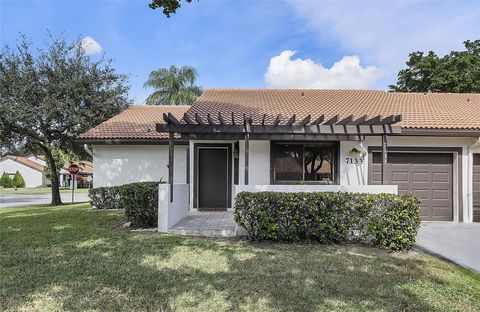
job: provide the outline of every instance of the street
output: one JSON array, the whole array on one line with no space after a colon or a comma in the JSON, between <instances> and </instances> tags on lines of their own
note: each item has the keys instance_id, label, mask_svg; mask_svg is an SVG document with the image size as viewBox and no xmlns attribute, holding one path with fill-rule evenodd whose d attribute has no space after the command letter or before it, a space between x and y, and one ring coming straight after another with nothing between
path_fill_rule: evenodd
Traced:
<instances>
[{"instance_id":1,"label":"street","mask_svg":"<svg viewBox=\"0 0 480 312\"><path fill-rule=\"evenodd\" d=\"M0 208L9 208L40 204L47 204L51 202L51 194L30 194L26 195L22 194L14 194L10 195L0 194ZM84 193L78 193L80 194L75 194L74 199L75 202L81 202L89 200L88 195ZM61 193L61 198L63 203L71 203L71 193Z\"/></svg>"}]
</instances>

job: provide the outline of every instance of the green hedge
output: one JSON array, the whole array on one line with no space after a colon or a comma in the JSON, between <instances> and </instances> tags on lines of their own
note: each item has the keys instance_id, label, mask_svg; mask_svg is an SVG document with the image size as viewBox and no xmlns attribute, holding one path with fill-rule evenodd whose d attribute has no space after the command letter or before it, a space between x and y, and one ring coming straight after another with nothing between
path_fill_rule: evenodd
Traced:
<instances>
[{"instance_id":1,"label":"green hedge","mask_svg":"<svg viewBox=\"0 0 480 312\"><path fill-rule=\"evenodd\" d=\"M98 209L122 209L121 205L120 194L119 195L121 186L112 186L110 187L102 187L94 188L89 190L89 194L90 202L92 206Z\"/></svg>"},{"instance_id":2,"label":"green hedge","mask_svg":"<svg viewBox=\"0 0 480 312\"><path fill-rule=\"evenodd\" d=\"M89 190L90 204L98 209L124 209L126 220L131 223L131 227L138 228L147 228L156 227L158 224L158 185L164 182L141 182L109 187L100 187Z\"/></svg>"},{"instance_id":3,"label":"green hedge","mask_svg":"<svg viewBox=\"0 0 480 312\"><path fill-rule=\"evenodd\" d=\"M326 192L304 193L258 192L259 193L242 192L236 195L234 217L236 222L246 230L250 239L255 240L295 241L302 240L311 240L323 243L354 242L366 243L393 250L402 250L410 248L413 244L420 224L420 200L413 196L407 195L403 196L387 194L343 193Z\"/></svg>"},{"instance_id":4,"label":"green hedge","mask_svg":"<svg viewBox=\"0 0 480 312\"><path fill-rule=\"evenodd\" d=\"M158 226L158 190L159 182L138 182L140 183L135 183L124 185L120 187L120 193L121 205L125 211L125 214L127 221L131 222L131 226L137 228L150 228Z\"/></svg>"}]
</instances>

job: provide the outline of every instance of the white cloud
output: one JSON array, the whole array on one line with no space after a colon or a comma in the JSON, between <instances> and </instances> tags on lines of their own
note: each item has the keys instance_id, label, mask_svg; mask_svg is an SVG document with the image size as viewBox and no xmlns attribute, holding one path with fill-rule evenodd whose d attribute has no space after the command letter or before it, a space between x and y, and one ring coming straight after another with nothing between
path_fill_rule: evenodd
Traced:
<instances>
[{"instance_id":1,"label":"white cloud","mask_svg":"<svg viewBox=\"0 0 480 312\"><path fill-rule=\"evenodd\" d=\"M344 1L299 1L289 0L298 16L307 23L307 29L318 34L318 45L322 47L332 47L344 54L357 54L367 63L376 65L384 74L380 87L385 88L388 83L394 82L398 71L403 68L410 52L419 50L424 51L432 50L441 56L453 50L463 50L463 41L469 39L473 40L480 38L480 28L478 22L480 18L480 11L478 2L474 1Z\"/></svg>"},{"instance_id":2,"label":"white cloud","mask_svg":"<svg viewBox=\"0 0 480 312\"><path fill-rule=\"evenodd\" d=\"M82 48L85 50L86 54L96 54L101 52L102 51L102 47L101 46L96 40L89 36L87 36L83 38L81 42Z\"/></svg>"},{"instance_id":3,"label":"white cloud","mask_svg":"<svg viewBox=\"0 0 480 312\"><path fill-rule=\"evenodd\" d=\"M360 59L357 55L349 56L344 56L341 60L334 63L331 68L327 68L311 59L291 58L297 51L285 50L278 55L271 58L269 66L265 75L265 79L269 87L274 88L301 88L324 89L365 89L378 77L378 71L374 66L362 67L360 64Z\"/></svg>"}]
</instances>

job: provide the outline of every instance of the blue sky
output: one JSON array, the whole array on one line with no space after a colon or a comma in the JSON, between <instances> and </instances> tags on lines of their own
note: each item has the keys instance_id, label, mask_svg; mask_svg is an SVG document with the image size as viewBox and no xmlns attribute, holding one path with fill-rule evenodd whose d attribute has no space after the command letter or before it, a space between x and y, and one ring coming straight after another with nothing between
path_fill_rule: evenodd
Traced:
<instances>
[{"instance_id":1,"label":"blue sky","mask_svg":"<svg viewBox=\"0 0 480 312\"><path fill-rule=\"evenodd\" d=\"M14 45L20 31L31 37L35 45L42 45L46 39L47 29L54 33L65 32L68 39L89 36L99 44L102 52L91 55L96 58L103 53L114 60L114 64L119 72L130 74L132 98L138 103L142 103L150 91L142 88L150 70L171 65L192 65L199 71L199 85L208 88L223 87L332 88L386 89L388 84L394 82L397 72L403 65L409 52L416 50L433 50L441 54L461 48L463 40L480 38L480 1L374 1L222 1L200 0L184 6L168 20L159 10L155 11L148 8L148 0L121 1L6 1L0 2L0 44Z\"/></svg>"}]
</instances>

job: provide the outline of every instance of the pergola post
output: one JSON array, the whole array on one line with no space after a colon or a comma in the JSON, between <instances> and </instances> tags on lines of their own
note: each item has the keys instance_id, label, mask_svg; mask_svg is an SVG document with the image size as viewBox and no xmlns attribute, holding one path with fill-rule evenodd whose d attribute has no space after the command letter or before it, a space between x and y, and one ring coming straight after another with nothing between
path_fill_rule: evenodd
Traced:
<instances>
[{"instance_id":1,"label":"pergola post","mask_svg":"<svg viewBox=\"0 0 480 312\"><path fill-rule=\"evenodd\" d=\"M249 184L249 150L250 128L251 122L249 118L245 116L244 120L245 124L245 165L244 180L244 184L247 185Z\"/></svg>"},{"instance_id":2,"label":"pergola post","mask_svg":"<svg viewBox=\"0 0 480 312\"><path fill-rule=\"evenodd\" d=\"M387 183L387 156L388 158L387 151L387 145L388 145L387 141L387 137L386 135L382 135L382 146L381 159L382 157L381 166L381 177L382 185L388 184Z\"/></svg>"},{"instance_id":3,"label":"pergola post","mask_svg":"<svg viewBox=\"0 0 480 312\"><path fill-rule=\"evenodd\" d=\"M245 183L243 184L248 185L249 183L249 135L247 132L245 135L245 165L244 167L245 171L244 173Z\"/></svg>"},{"instance_id":4,"label":"pergola post","mask_svg":"<svg viewBox=\"0 0 480 312\"><path fill-rule=\"evenodd\" d=\"M168 182L170 186L170 202L173 202L173 193L174 173L174 132L169 132L169 154L168 175Z\"/></svg>"}]
</instances>

